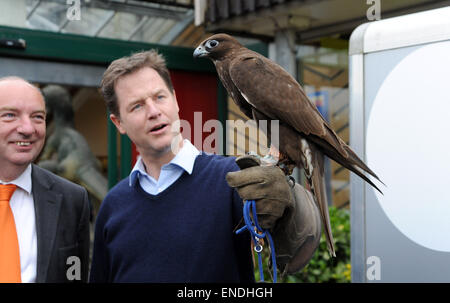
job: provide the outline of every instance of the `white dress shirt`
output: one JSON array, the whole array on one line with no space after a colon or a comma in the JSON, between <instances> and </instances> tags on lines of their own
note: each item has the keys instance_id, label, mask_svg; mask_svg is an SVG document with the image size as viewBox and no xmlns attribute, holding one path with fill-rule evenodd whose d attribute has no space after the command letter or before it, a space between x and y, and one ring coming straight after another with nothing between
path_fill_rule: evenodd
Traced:
<instances>
[{"instance_id":1,"label":"white dress shirt","mask_svg":"<svg viewBox=\"0 0 450 303\"><path fill-rule=\"evenodd\" d=\"M4 182L0 180L0 184L15 184L17 188L11 198L10 204L14 217L18 239L20 252L21 275L21 279L23 283L35 282L36 278L37 260L37 239L36 234L35 211L34 202L32 192L32 187L31 174L32 168L31 163L22 174L16 179L9 182Z\"/></svg>"},{"instance_id":2,"label":"white dress shirt","mask_svg":"<svg viewBox=\"0 0 450 303\"><path fill-rule=\"evenodd\" d=\"M161 167L161 171L158 180L147 174L144 164L141 157L139 157L129 177L129 185L133 187L137 179L139 183L142 189L148 193L153 195L157 195L166 189L176 181L185 171L192 175L195 159L200 152L189 140L185 139L183 141L183 146L171 161Z\"/></svg>"}]
</instances>

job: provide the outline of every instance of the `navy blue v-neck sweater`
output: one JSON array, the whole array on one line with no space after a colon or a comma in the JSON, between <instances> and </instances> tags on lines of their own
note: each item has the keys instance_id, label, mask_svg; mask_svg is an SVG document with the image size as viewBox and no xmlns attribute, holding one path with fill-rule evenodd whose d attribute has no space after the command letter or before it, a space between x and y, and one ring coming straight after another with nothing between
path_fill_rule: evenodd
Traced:
<instances>
[{"instance_id":1,"label":"navy blue v-neck sweater","mask_svg":"<svg viewBox=\"0 0 450 303\"><path fill-rule=\"evenodd\" d=\"M93 259L90 276L90 282L254 282L249 233L236 234L232 232L242 217L242 201L234 189L229 187L225 179L226 172L239 170L233 158L203 154L196 157L192 174L185 173L174 183L159 195L151 195L142 190L138 182L130 188L128 178L118 183L108 194L101 206L96 222Z\"/></svg>"}]
</instances>

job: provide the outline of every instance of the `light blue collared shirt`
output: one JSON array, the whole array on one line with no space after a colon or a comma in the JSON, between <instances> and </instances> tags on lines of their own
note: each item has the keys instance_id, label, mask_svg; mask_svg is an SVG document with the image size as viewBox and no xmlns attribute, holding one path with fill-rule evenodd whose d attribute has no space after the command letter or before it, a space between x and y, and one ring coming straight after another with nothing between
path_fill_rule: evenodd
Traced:
<instances>
[{"instance_id":1,"label":"light blue collared shirt","mask_svg":"<svg viewBox=\"0 0 450 303\"><path fill-rule=\"evenodd\" d=\"M158 181L147 173L142 158L139 156L137 161L130 174L129 179L129 183L130 187L135 185L137 179L141 187L141 188L149 194L156 195L162 192L175 182L185 171L192 175L195 159L201 153L189 140L185 139L183 141L183 146L172 160L168 163L162 166Z\"/></svg>"}]
</instances>

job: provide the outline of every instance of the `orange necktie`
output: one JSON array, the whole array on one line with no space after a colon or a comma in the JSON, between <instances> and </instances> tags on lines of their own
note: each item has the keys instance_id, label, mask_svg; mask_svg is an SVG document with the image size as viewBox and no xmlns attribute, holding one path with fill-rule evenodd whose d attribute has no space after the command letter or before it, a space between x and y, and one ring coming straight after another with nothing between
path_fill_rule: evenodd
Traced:
<instances>
[{"instance_id":1,"label":"orange necktie","mask_svg":"<svg viewBox=\"0 0 450 303\"><path fill-rule=\"evenodd\" d=\"M19 247L14 217L9 202L12 195L17 187L11 183L6 185L0 185L0 282L5 283L20 283L21 279L20 256Z\"/></svg>"}]
</instances>

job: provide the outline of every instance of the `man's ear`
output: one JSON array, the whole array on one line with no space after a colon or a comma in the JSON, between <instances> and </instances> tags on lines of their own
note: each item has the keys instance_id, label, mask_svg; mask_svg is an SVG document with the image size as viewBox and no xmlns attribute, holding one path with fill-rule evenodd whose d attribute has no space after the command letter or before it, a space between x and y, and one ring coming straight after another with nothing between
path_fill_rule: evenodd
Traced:
<instances>
[{"instance_id":1,"label":"man's ear","mask_svg":"<svg viewBox=\"0 0 450 303\"><path fill-rule=\"evenodd\" d=\"M125 134L126 132L124 128L122 127L120 118L113 114L110 114L110 118L113 123L121 134Z\"/></svg>"}]
</instances>

